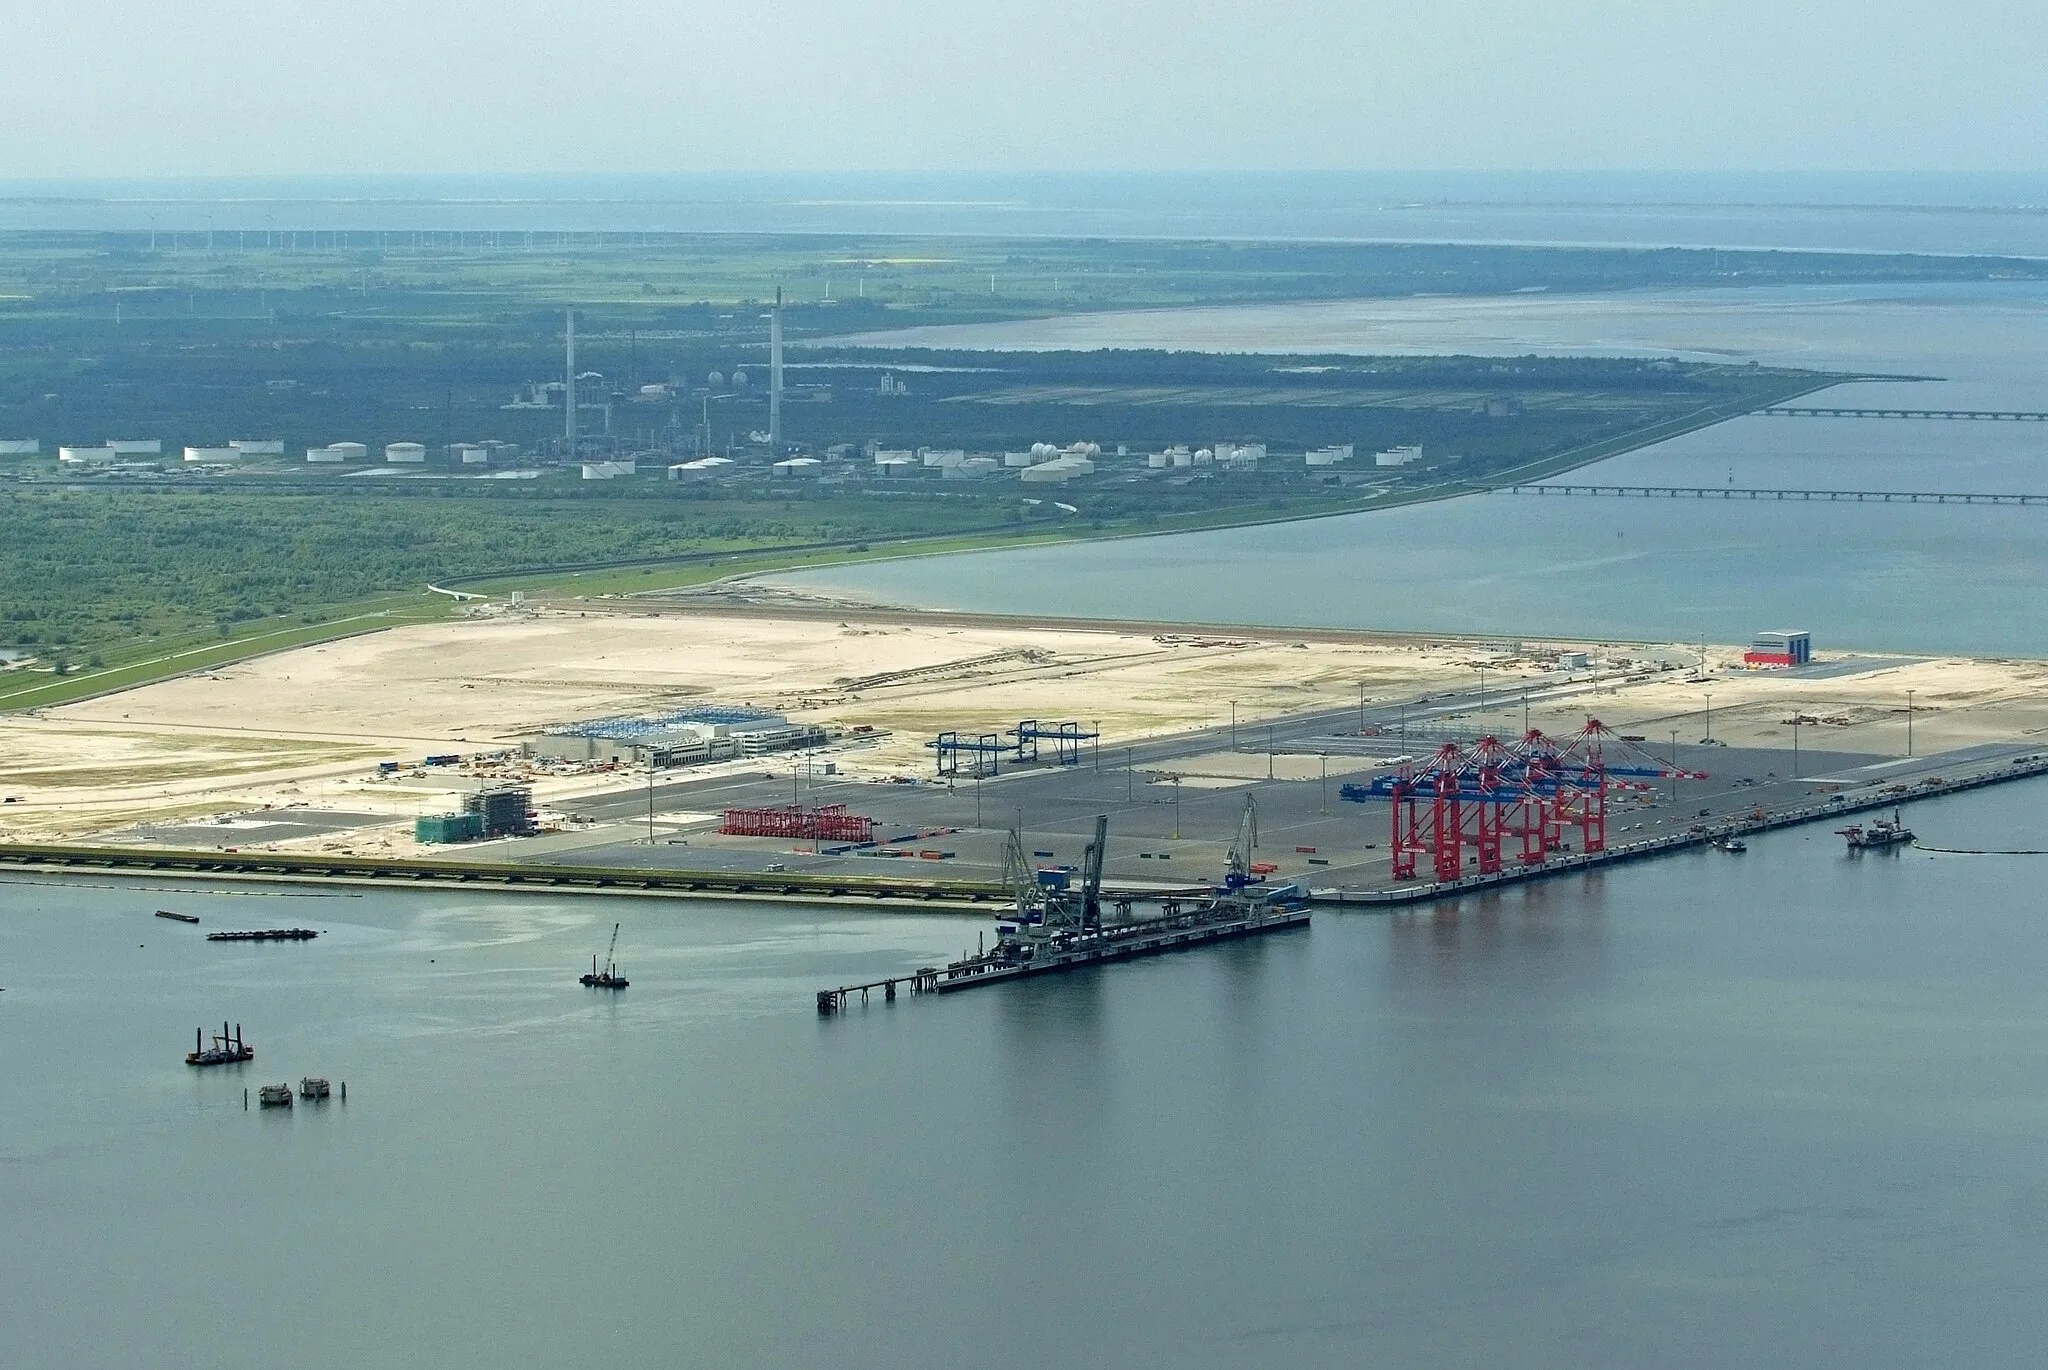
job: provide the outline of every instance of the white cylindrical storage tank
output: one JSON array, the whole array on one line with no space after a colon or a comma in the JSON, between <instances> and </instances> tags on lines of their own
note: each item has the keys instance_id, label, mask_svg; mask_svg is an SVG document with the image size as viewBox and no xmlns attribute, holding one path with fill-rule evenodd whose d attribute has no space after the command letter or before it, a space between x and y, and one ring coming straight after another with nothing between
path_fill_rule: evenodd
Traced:
<instances>
[{"instance_id":1,"label":"white cylindrical storage tank","mask_svg":"<svg viewBox=\"0 0 2048 1370\"><path fill-rule=\"evenodd\" d=\"M0 456L13 456L36 455L40 452L40 439L0 439Z\"/></svg>"},{"instance_id":2,"label":"white cylindrical storage tank","mask_svg":"<svg viewBox=\"0 0 2048 1370\"><path fill-rule=\"evenodd\" d=\"M1169 456L1165 453L1153 453L1147 455L1147 467L1153 469L1163 469L1169 466Z\"/></svg>"},{"instance_id":3,"label":"white cylindrical storage tank","mask_svg":"<svg viewBox=\"0 0 2048 1370\"><path fill-rule=\"evenodd\" d=\"M1072 464L1064 458L1038 464L1027 470L1020 473L1019 480L1026 483L1061 483L1077 473Z\"/></svg>"},{"instance_id":4,"label":"white cylindrical storage tank","mask_svg":"<svg viewBox=\"0 0 2048 1370\"><path fill-rule=\"evenodd\" d=\"M422 464L425 458L425 449L423 445L415 442L397 442L388 444L383 451L387 463Z\"/></svg>"},{"instance_id":5,"label":"white cylindrical storage tank","mask_svg":"<svg viewBox=\"0 0 2048 1370\"><path fill-rule=\"evenodd\" d=\"M368 449L364 443L343 441L330 444L327 450L339 454L339 459L345 461L361 461L367 459Z\"/></svg>"},{"instance_id":6,"label":"white cylindrical storage tank","mask_svg":"<svg viewBox=\"0 0 2048 1370\"><path fill-rule=\"evenodd\" d=\"M1002 465L1007 468L1025 468L1032 464L1031 454L1027 451L1005 452L1002 458Z\"/></svg>"}]
</instances>

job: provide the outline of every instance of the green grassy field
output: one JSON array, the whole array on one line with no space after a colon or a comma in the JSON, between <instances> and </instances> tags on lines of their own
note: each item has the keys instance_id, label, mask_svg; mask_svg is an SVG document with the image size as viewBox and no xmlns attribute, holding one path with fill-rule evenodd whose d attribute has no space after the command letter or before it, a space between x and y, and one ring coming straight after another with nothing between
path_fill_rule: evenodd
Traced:
<instances>
[{"instance_id":1,"label":"green grassy field","mask_svg":"<svg viewBox=\"0 0 2048 1370\"><path fill-rule=\"evenodd\" d=\"M456 612L430 585L597 595L686 586L750 571L1058 538L1120 536L1309 517L1443 498L1495 479L1532 479L1807 390L1816 377L1743 368L1549 358L1257 358L1160 354L896 354L813 347L797 376L810 398L785 406L785 435L816 450L855 446L836 483L777 483L747 434L767 421L760 393L706 380L763 360L762 302L783 287L794 340L915 323L1030 316L1077 310L1399 294L1859 280L1975 279L2048 272L2048 265L1979 259L1345 244L394 234L220 235L210 252L191 233L151 248L146 235L0 234L0 436L41 436L45 454L1 465L0 544L0 645L34 654L33 665L0 672L0 709L36 708L279 649ZM337 475L287 461L224 478L188 479L174 456L154 485L84 480L57 468L47 448L137 434L205 446L248 435L312 443L505 439L535 451L560 433L561 410L504 408L515 390L560 373L561 307L579 307L580 364L602 372L618 445L657 464L707 449L741 451L744 472L709 489L654 478L585 485L571 466L523 481L409 480L386 471ZM862 468L861 444L1012 450L1041 439L1129 442L1134 456L1035 503L1012 481L880 483ZM1324 483L1301 468L1302 448L1347 441L1360 448L1415 441L1456 460L1368 487ZM1143 451L1222 440L1271 442L1291 460L1200 482L1145 472ZM913 367L911 396L879 394L875 366ZM639 384L660 381L673 395L640 404Z\"/></svg>"}]
</instances>

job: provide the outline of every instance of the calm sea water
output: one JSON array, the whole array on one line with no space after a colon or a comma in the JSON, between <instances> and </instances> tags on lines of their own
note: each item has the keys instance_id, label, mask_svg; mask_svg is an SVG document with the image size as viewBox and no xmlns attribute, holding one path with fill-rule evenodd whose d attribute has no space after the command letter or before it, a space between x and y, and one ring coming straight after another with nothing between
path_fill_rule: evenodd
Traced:
<instances>
[{"instance_id":1,"label":"calm sea water","mask_svg":"<svg viewBox=\"0 0 2048 1370\"><path fill-rule=\"evenodd\" d=\"M2048 625L2038 613L2038 583L2048 563L2048 509L1668 502L1488 496L1288 525L818 570L777 580L895 602L971 610L1480 633L1738 641L1767 626L1803 626L1824 646L2048 657ZM904 338L922 345L978 347L1144 347L1315 352L1662 355L1743 360L1937 379L1843 385L1812 402L2048 410L2048 289L2030 284L1955 287L1819 288L1353 302L1154 312L911 330ZM2041 493L2048 490L2048 424L1744 418L1596 465L1571 479L1670 485ZM1048 434L1048 439L1116 441L1115 433Z\"/></svg>"},{"instance_id":2,"label":"calm sea water","mask_svg":"<svg viewBox=\"0 0 2048 1370\"><path fill-rule=\"evenodd\" d=\"M379 176L0 181L0 228L256 232L276 230L711 232L1273 238L1698 246L2048 255L2048 177L2016 175L1830 175L1582 173L821 174L783 175Z\"/></svg>"},{"instance_id":3,"label":"calm sea water","mask_svg":"<svg viewBox=\"0 0 2048 1370\"><path fill-rule=\"evenodd\" d=\"M2033 1366L2048 1330L2048 1179L2038 1153L2048 1090L2048 939L2031 858L1846 858L1825 832L1760 838L1745 858L1703 853L1404 917L1320 914L1309 933L819 1021L811 989L956 953L983 924L733 906L389 894L315 901L0 884L0 1201L15 1252L0 1290L0 1362L12 1366L703 1366L1699 1366ZM2034 845L2039 788L1916 809L1921 833L1954 845ZM329 930L311 946L221 948L148 915L159 904L197 911L207 927L296 920ZM307 1072L348 1080L348 1104L245 1114L242 1087ZM260 1052L253 1067L197 1072L179 1061L196 1023L237 1018ZM618 918L630 991L601 999L572 979Z\"/></svg>"}]
</instances>

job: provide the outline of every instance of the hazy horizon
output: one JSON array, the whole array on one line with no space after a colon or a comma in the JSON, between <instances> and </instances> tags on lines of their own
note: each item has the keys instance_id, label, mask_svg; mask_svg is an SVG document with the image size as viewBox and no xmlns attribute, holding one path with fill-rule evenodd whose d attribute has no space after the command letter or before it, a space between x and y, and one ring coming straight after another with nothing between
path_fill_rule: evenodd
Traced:
<instances>
[{"instance_id":1,"label":"hazy horizon","mask_svg":"<svg viewBox=\"0 0 2048 1370\"><path fill-rule=\"evenodd\" d=\"M798 0L776 7L596 5L574 13L526 0L491 7L370 0L344 8L235 0L204 9L94 0L53 8L0 0L9 35L0 70L0 179L126 176L634 172L969 170L1503 168L1905 171L1927 168L2033 173L2048 169L2048 92L2037 76L2048 54L2048 14L2004 0L1884 5L1727 3L1710 11L1566 0L1536 9L1499 0L1454 0L1428 8L1315 0L1282 10L1130 0L1110 8L1058 0L1028 10L927 0Z\"/></svg>"}]
</instances>

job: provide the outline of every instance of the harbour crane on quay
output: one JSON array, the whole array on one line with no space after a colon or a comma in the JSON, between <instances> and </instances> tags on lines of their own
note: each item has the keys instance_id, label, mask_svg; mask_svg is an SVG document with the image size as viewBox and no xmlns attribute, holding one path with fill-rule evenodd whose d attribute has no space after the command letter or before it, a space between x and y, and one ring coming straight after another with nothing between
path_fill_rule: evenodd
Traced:
<instances>
[{"instance_id":1,"label":"harbour crane on quay","mask_svg":"<svg viewBox=\"0 0 2048 1370\"><path fill-rule=\"evenodd\" d=\"M1225 876L1225 891L1230 894L1242 890L1254 880L1251 870L1252 856L1258 844L1258 817L1255 797L1247 794L1236 839L1228 855Z\"/></svg>"},{"instance_id":2,"label":"harbour crane on quay","mask_svg":"<svg viewBox=\"0 0 2048 1370\"><path fill-rule=\"evenodd\" d=\"M1514 859L1524 866L1541 865L1556 851L1569 849L1565 835L1575 832L1579 852L1605 851L1608 798L1613 790L1649 787L1643 781L1654 778L1706 779L1705 772L1683 771L1619 737L1597 719L1589 719L1581 731L1563 743L1533 728L1511 747L1488 735L1467 748L1447 742L1419 767L1410 763L1365 785L1344 785L1339 797L1355 801L1391 799L1392 876L1404 880L1416 877L1419 856L1428 855L1437 881L1453 881L1465 874L1468 847L1481 875L1500 873L1509 840L1520 839ZM1620 764L1609 764L1608 749L1620 752Z\"/></svg>"}]
</instances>

